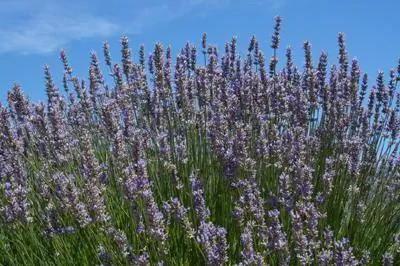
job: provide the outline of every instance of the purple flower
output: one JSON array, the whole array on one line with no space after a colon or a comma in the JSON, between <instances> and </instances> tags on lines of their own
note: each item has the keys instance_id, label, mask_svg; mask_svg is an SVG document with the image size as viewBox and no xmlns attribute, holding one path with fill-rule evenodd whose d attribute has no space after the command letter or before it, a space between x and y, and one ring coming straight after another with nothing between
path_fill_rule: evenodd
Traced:
<instances>
[{"instance_id":1,"label":"purple flower","mask_svg":"<svg viewBox=\"0 0 400 266\"><path fill-rule=\"evenodd\" d=\"M275 19L275 23L274 32L272 37L271 48L276 49L279 47L280 34L280 30L282 19L280 16L277 16Z\"/></svg>"},{"instance_id":2,"label":"purple flower","mask_svg":"<svg viewBox=\"0 0 400 266\"><path fill-rule=\"evenodd\" d=\"M243 248L241 252L242 261L240 265L264 265L265 263L264 259L261 254L260 254L254 250L253 232L254 224L254 223L249 222L246 226L243 232L240 237L240 238Z\"/></svg>"},{"instance_id":3,"label":"purple flower","mask_svg":"<svg viewBox=\"0 0 400 266\"><path fill-rule=\"evenodd\" d=\"M394 265L394 257L391 253L387 252L382 256L382 265L386 266L390 266Z\"/></svg>"},{"instance_id":4,"label":"purple flower","mask_svg":"<svg viewBox=\"0 0 400 266\"><path fill-rule=\"evenodd\" d=\"M105 247L101 245L99 245L98 248L98 256L102 264L102 266L111 266L112 264L112 260L111 256L107 251Z\"/></svg>"},{"instance_id":5,"label":"purple flower","mask_svg":"<svg viewBox=\"0 0 400 266\"><path fill-rule=\"evenodd\" d=\"M205 200L203 187L198 177L198 171L193 171L190 177L190 184L194 201L194 208L200 220L201 221L207 221L210 215L210 210L207 208Z\"/></svg>"},{"instance_id":6,"label":"purple flower","mask_svg":"<svg viewBox=\"0 0 400 266\"><path fill-rule=\"evenodd\" d=\"M227 232L226 232L225 228L216 226L211 222L201 221L199 226L197 235L196 239L204 248L207 260L207 264L212 265L220 265L227 262L228 258L227 254L228 246L226 236Z\"/></svg>"}]
</instances>

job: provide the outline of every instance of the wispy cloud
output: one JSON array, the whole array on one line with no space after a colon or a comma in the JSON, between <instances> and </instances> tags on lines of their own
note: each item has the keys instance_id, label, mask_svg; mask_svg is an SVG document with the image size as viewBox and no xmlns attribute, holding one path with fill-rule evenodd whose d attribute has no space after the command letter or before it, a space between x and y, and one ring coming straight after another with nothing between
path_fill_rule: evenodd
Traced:
<instances>
[{"instance_id":1,"label":"wispy cloud","mask_svg":"<svg viewBox=\"0 0 400 266\"><path fill-rule=\"evenodd\" d=\"M144 3L136 2L120 4L117 0L113 3L115 11L106 6L111 4L102 0L90 0L86 1L74 0L65 1L43 0L0 0L0 7L0 53L13 52L28 54L49 53L66 46L73 41L96 37L104 39L114 35L119 35L123 33L132 34L140 34L150 27L156 26L163 23L168 23L199 11L204 15L210 10L219 8L224 9L234 4L234 0L155 0ZM248 4L259 4L277 9L284 0L249 0Z\"/></svg>"},{"instance_id":2,"label":"wispy cloud","mask_svg":"<svg viewBox=\"0 0 400 266\"><path fill-rule=\"evenodd\" d=\"M71 41L94 37L106 38L113 35L118 35L122 33L137 34L141 33L147 28L162 23L166 23L182 17L191 12L197 7L203 4L216 4L224 0L203 0L153 1L152 5L143 6L130 4L120 6L118 12L110 15L106 7L98 8L109 3L98 1L79 2L79 0L72 0L67 3L63 1L41 0L23 0L19 1L4 0L0 2L0 24L8 26L0 28L0 53L11 52L16 52L24 54L35 54L52 52L68 45Z\"/></svg>"},{"instance_id":3,"label":"wispy cloud","mask_svg":"<svg viewBox=\"0 0 400 266\"><path fill-rule=\"evenodd\" d=\"M112 35L119 27L116 25L106 20L88 15L82 15L72 18L68 18L47 17L32 21L26 25L22 25L6 30L0 30L0 52L10 52L17 51L23 53L47 53L55 50L68 43L69 41L98 36L105 37Z\"/></svg>"},{"instance_id":4,"label":"wispy cloud","mask_svg":"<svg viewBox=\"0 0 400 266\"><path fill-rule=\"evenodd\" d=\"M57 6L46 0L35 0L31 1L22 1L19 3L14 3L10 1L5 1L0 4L2 10L8 9L6 14L1 14L0 23L7 26L0 29L0 52L16 52L28 54L33 53L47 53L56 50L74 40L93 37L107 37L116 33L119 29L118 25L104 18L94 16L88 13L82 12L75 13L69 10L63 10L61 6Z\"/></svg>"}]
</instances>

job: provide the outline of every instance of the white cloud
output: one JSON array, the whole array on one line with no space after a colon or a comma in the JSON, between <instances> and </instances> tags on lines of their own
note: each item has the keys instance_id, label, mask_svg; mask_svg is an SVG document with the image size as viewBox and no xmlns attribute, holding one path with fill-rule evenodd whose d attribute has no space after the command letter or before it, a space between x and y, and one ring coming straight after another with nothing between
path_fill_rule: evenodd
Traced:
<instances>
[{"instance_id":1,"label":"white cloud","mask_svg":"<svg viewBox=\"0 0 400 266\"><path fill-rule=\"evenodd\" d=\"M0 0L0 47L0 53L11 52L16 52L25 54L54 52L67 45L72 41L95 37L105 38L123 33L132 34L139 34L143 32L149 27L170 22L199 11L204 15L209 9L228 8L235 0L159 0L140 3L135 2L120 4L116 2L110 3L99 0L82 1L78 0L61 1L47 0ZM248 4L257 4L274 8L280 7L284 0L249 0ZM106 4L114 5L119 8L112 10Z\"/></svg>"},{"instance_id":2,"label":"white cloud","mask_svg":"<svg viewBox=\"0 0 400 266\"><path fill-rule=\"evenodd\" d=\"M67 3L63 1L41 0L22 0L18 1L6 0L0 0L0 24L6 25L0 29L0 53L11 52L16 52L24 54L36 54L56 51L70 43L71 41L94 37L106 38L113 35L119 35L123 32L133 34L140 34L148 27L172 21L184 16L201 4L214 4L222 0L186 0L157 2L152 5L138 6L131 4L122 5L114 4L125 8L119 8L118 12L110 15L106 7L98 9L103 3L94 1L82 2L78 0L71 0ZM93 14L103 13L108 17ZM110 20L110 16L116 19Z\"/></svg>"},{"instance_id":3,"label":"white cloud","mask_svg":"<svg viewBox=\"0 0 400 266\"><path fill-rule=\"evenodd\" d=\"M9 52L18 51L24 53L44 53L51 52L58 49L62 46L67 44L69 41L98 36L101 37L106 37L112 35L119 27L112 23L105 20L87 15L81 15L74 18L65 18L49 17L33 21L27 25L23 25L13 28L5 30L0 30L0 52Z\"/></svg>"},{"instance_id":4,"label":"white cloud","mask_svg":"<svg viewBox=\"0 0 400 266\"><path fill-rule=\"evenodd\" d=\"M83 13L79 13L67 12L60 7L51 5L48 1L42 0L35 0L24 4L20 3L18 4L6 1L1 3L0 9L7 8L8 12L5 14L0 13L2 17L0 21L5 27L0 28L0 53L9 52L18 52L26 54L37 53L46 53L55 51L68 44L70 41L93 37L107 37L116 33L119 31L119 26L103 18ZM31 5L33 1L36 5ZM39 8L41 4L42 8Z\"/></svg>"}]
</instances>

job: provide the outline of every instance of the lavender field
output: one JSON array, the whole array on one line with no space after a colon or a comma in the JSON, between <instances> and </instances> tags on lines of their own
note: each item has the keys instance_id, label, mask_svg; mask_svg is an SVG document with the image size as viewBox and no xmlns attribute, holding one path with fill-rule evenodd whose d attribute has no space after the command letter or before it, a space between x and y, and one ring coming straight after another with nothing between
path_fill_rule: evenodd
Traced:
<instances>
[{"instance_id":1,"label":"lavender field","mask_svg":"<svg viewBox=\"0 0 400 266\"><path fill-rule=\"evenodd\" d=\"M188 42L174 59L170 48L157 43L148 57L143 45L137 54L132 53L126 37L121 38L122 62L114 63L108 43L104 43L101 61L94 52L90 56L89 78L76 77L63 49L60 57L64 70L64 77L58 88L49 67L45 67L45 89L48 97L46 102L33 103L18 84L9 90L6 104L0 106L0 265L400 265L400 159L399 155L400 105L400 64L389 72L368 76L360 71L358 60L348 58L344 34L338 34L339 55L329 56L324 52L313 59L310 42L304 42L304 65L295 66L290 47L286 51L286 59L277 60L282 19L276 16L273 36L266 53L261 51L261 43L254 37L250 40L247 54L239 55L235 36L220 50L208 44L205 32L199 48ZM103 58L106 68L101 69Z\"/></svg>"}]
</instances>

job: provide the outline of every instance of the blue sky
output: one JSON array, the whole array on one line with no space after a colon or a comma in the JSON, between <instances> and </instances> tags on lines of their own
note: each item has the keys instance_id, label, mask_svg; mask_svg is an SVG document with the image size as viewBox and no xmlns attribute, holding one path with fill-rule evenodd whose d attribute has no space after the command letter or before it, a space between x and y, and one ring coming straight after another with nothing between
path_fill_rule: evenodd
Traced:
<instances>
[{"instance_id":1,"label":"blue sky","mask_svg":"<svg viewBox=\"0 0 400 266\"><path fill-rule=\"evenodd\" d=\"M119 38L125 33L129 38L131 47L136 58L140 44L145 44L147 54L158 40L166 46L171 44L174 56L187 40L200 46L202 32L207 32L209 43L218 45L221 52L226 41L230 40L233 35L238 37L238 50L243 56L253 33L257 37L265 54L270 56L271 52L269 47L275 15L281 15L283 19L280 50L278 55L283 63L285 48L290 44L294 50L296 65L302 66L303 62L302 45L305 40L311 41L314 61L318 59L321 50L328 52L330 64L337 62L337 32L345 32L350 58L359 58L362 71L370 73L373 80L378 70L388 71L392 67L396 67L400 52L400 40L398 16L400 2L393 0L382 1L340 0L332 1L296 0L181 0L115 1L95 0L84 1L74 0L65 1L43 0L0 0L0 100L4 101L7 90L17 81L33 101L45 100L43 70L45 64L49 64L56 82L61 88L62 65L58 58L60 49L65 48L74 72L81 77L87 77L89 62L89 52L95 51L102 56L102 41L109 40L114 61L120 60Z\"/></svg>"}]
</instances>

